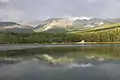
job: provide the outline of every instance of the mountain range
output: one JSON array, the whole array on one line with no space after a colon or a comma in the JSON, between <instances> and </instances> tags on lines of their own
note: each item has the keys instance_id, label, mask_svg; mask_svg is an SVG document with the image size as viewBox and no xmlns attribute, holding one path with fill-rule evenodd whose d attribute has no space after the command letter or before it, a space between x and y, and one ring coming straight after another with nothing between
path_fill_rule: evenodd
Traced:
<instances>
[{"instance_id":1,"label":"mountain range","mask_svg":"<svg viewBox=\"0 0 120 80\"><path fill-rule=\"evenodd\" d=\"M0 22L0 32L14 32L19 33L17 32L24 33L22 32L28 33L29 32L33 32L32 27L29 25L21 24L14 22Z\"/></svg>"},{"instance_id":2,"label":"mountain range","mask_svg":"<svg viewBox=\"0 0 120 80\"><path fill-rule=\"evenodd\" d=\"M81 18L71 17L73 18L52 18L40 21L35 21L27 23L23 23L11 22L2 22L1 20L0 25L0 31L3 32L22 32L27 33L31 32L29 33L34 32L51 32L56 33L61 32L59 33L63 32L67 32L83 30L94 28L109 24L111 24L120 23L120 19L119 18L115 19L104 19L106 20L97 18L79 17Z\"/></svg>"}]
</instances>

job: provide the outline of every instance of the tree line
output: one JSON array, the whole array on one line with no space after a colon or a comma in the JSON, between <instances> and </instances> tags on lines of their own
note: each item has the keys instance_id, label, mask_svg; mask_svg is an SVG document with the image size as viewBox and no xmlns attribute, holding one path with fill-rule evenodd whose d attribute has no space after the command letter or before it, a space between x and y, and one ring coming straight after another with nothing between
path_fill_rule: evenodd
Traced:
<instances>
[{"instance_id":1,"label":"tree line","mask_svg":"<svg viewBox=\"0 0 120 80\"><path fill-rule=\"evenodd\" d=\"M79 42L83 40L87 42L114 42L118 41L119 43L120 39L120 28L114 28L116 29L112 29L97 31L92 32L76 33L54 33L56 34L50 33L11 33L13 32L7 33L0 33L0 44L9 44L24 43L62 43L75 42Z\"/></svg>"}]
</instances>

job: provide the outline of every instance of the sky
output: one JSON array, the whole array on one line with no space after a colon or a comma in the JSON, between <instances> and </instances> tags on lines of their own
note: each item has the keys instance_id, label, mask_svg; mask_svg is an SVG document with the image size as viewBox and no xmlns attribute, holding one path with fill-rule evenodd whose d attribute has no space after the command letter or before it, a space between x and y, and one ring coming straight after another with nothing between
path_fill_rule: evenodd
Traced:
<instances>
[{"instance_id":1,"label":"sky","mask_svg":"<svg viewBox=\"0 0 120 80\"><path fill-rule=\"evenodd\" d=\"M0 20L13 21L26 21L26 22L38 20L42 20L55 17L70 17L68 16L76 17L80 17L84 16L88 17L105 18L120 18L120 0L0 0Z\"/></svg>"}]
</instances>

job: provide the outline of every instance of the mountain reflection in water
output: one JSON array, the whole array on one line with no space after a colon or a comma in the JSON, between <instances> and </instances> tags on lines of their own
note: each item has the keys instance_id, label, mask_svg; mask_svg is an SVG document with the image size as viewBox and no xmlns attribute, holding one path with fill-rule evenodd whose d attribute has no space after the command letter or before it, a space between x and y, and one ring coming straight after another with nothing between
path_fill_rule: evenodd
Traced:
<instances>
[{"instance_id":1,"label":"mountain reflection in water","mask_svg":"<svg viewBox=\"0 0 120 80\"><path fill-rule=\"evenodd\" d=\"M105 46L101 45L99 46L97 45L87 46L81 45L83 46L79 46L69 47L70 46L62 47L44 47L33 49L20 50L0 51L0 80L120 80L120 53L119 55L120 49L119 45L113 45ZM50 63L47 60L43 59L39 59L35 57L43 55L46 54L52 57L59 62L68 62L63 65L54 65ZM73 62L69 62L72 58Z\"/></svg>"}]
</instances>

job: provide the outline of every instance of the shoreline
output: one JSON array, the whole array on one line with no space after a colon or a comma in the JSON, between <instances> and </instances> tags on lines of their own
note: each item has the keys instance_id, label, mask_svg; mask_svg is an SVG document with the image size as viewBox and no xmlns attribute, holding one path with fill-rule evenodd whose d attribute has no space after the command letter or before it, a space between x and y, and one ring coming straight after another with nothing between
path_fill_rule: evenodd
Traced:
<instances>
[{"instance_id":1,"label":"shoreline","mask_svg":"<svg viewBox=\"0 0 120 80\"><path fill-rule=\"evenodd\" d=\"M120 42L72 42L70 43L53 43L56 44L120 44Z\"/></svg>"},{"instance_id":2,"label":"shoreline","mask_svg":"<svg viewBox=\"0 0 120 80\"><path fill-rule=\"evenodd\" d=\"M62 44L62 45L66 44L70 45L69 44L71 45L72 43L73 45L76 44L120 44L120 42L68 42L64 43L21 43L9 44L0 44L0 46L15 45L58 45Z\"/></svg>"},{"instance_id":3,"label":"shoreline","mask_svg":"<svg viewBox=\"0 0 120 80\"><path fill-rule=\"evenodd\" d=\"M83 43L58 43L54 44L56 43L52 44L0 44L0 51L5 50L20 50L29 49L42 48L56 47L76 47L87 46L85 47L89 46L106 46L107 43L108 44L114 44L112 45L116 44L114 45L119 44L120 44L120 42L101 42L103 43L99 42L100 43L96 42L85 42ZM92 44L93 44L94 45L92 45ZM110 45L107 45L108 46Z\"/></svg>"},{"instance_id":4,"label":"shoreline","mask_svg":"<svg viewBox=\"0 0 120 80\"><path fill-rule=\"evenodd\" d=\"M87 44L120 44L120 42L84 42Z\"/></svg>"}]
</instances>

